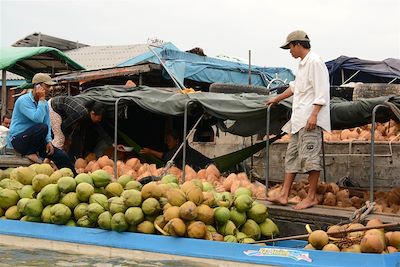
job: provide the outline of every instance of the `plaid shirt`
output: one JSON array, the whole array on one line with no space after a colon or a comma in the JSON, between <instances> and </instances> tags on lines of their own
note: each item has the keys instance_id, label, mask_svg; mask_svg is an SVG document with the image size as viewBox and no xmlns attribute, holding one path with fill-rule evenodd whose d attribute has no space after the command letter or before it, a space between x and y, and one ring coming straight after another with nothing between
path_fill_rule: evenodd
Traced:
<instances>
[{"instance_id":1,"label":"plaid shirt","mask_svg":"<svg viewBox=\"0 0 400 267\"><path fill-rule=\"evenodd\" d=\"M54 111L61 116L62 120L61 128L65 135L69 135L72 132L75 125L76 124L81 121L89 118L89 113L87 108L84 102L74 97L70 96L56 96L51 99L51 105Z\"/></svg>"}]
</instances>

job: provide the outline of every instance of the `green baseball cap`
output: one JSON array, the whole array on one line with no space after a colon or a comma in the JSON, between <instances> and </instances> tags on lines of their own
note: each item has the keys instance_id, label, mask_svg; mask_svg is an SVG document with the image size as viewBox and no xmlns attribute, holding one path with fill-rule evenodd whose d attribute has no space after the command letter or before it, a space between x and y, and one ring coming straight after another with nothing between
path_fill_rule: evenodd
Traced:
<instances>
[{"instance_id":1,"label":"green baseball cap","mask_svg":"<svg viewBox=\"0 0 400 267\"><path fill-rule=\"evenodd\" d=\"M310 42L310 40L308 36L305 31L299 30L297 30L292 32L287 36L285 44L284 44L279 48L285 49L289 49L289 44L294 41L305 41Z\"/></svg>"}]
</instances>

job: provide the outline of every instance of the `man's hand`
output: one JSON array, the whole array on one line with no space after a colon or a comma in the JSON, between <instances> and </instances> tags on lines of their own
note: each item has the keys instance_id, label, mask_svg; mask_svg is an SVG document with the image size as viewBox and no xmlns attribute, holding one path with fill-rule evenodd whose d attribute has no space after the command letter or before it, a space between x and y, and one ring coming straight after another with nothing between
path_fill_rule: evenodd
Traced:
<instances>
[{"instance_id":1,"label":"man's hand","mask_svg":"<svg viewBox=\"0 0 400 267\"><path fill-rule=\"evenodd\" d=\"M41 86L37 86L35 90L36 92L36 96L37 96L39 101L44 100L45 100L46 94L46 90Z\"/></svg>"},{"instance_id":2,"label":"man's hand","mask_svg":"<svg viewBox=\"0 0 400 267\"><path fill-rule=\"evenodd\" d=\"M270 105L278 104L279 102L279 101L278 97L273 97L275 98L272 98L266 101L265 105L269 106Z\"/></svg>"},{"instance_id":3,"label":"man's hand","mask_svg":"<svg viewBox=\"0 0 400 267\"><path fill-rule=\"evenodd\" d=\"M47 155L51 156L51 154L52 156L54 152L54 148L51 142L50 142L48 143L47 143L46 147L46 151Z\"/></svg>"},{"instance_id":4,"label":"man's hand","mask_svg":"<svg viewBox=\"0 0 400 267\"><path fill-rule=\"evenodd\" d=\"M317 116L312 114L307 121L307 123L305 127L305 130L308 131L314 130L316 128L317 120Z\"/></svg>"},{"instance_id":5,"label":"man's hand","mask_svg":"<svg viewBox=\"0 0 400 267\"><path fill-rule=\"evenodd\" d=\"M69 151L71 144L71 139L69 138L65 138L64 145L64 151Z\"/></svg>"},{"instance_id":6,"label":"man's hand","mask_svg":"<svg viewBox=\"0 0 400 267\"><path fill-rule=\"evenodd\" d=\"M147 147L143 148L140 150L141 155L142 154L151 154L151 151L153 151L149 148L145 148Z\"/></svg>"}]
</instances>

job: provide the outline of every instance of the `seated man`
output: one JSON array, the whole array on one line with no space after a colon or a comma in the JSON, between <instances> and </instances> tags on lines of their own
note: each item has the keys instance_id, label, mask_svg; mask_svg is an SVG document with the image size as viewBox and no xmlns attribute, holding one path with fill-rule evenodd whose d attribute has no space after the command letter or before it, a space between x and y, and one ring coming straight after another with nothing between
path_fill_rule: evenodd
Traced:
<instances>
[{"instance_id":1,"label":"seated man","mask_svg":"<svg viewBox=\"0 0 400 267\"><path fill-rule=\"evenodd\" d=\"M41 163L43 158L48 158L52 160L58 168L66 167L71 169L76 175L75 170L66 153L59 149L53 147L52 143L48 104L45 98L54 83L48 74L38 73L32 78L33 87L32 91L18 98L15 103L9 132L7 140L7 146L16 150L17 152L35 162Z\"/></svg>"},{"instance_id":2,"label":"seated man","mask_svg":"<svg viewBox=\"0 0 400 267\"><path fill-rule=\"evenodd\" d=\"M166 162L172 159L172 158L181 144L183 138L175 131L167 132L166 139L166 144L169 151L163 152L158 151L148 148L143 148L140 152L144 154L149 154L161 159ZM186 150L186 164L190 166L197 171L203 168L212 163L212 160L202 154L196 150L191 147L187 143ZM179 168L183 167L182 166L183 156L182 157L183 147L174 160L175 165Z\"/></svg>"}]
</instances>

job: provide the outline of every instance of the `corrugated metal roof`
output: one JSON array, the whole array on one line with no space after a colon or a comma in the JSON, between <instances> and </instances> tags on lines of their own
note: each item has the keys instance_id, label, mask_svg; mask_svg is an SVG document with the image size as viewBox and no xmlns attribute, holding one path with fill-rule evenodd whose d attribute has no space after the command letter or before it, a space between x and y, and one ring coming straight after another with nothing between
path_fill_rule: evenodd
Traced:
<instances>
[{"instance_id":1,"label":"corrugated metal roof","mask_svg":"<svg viewBox=\"0 0 400 267\"><path fill-rule=\"evenodd\" d=\"M134 45L107 46L88 46L64 52L69 57L80 64L88 70L90 70L114 67L126 61L144 53L148 51L147 44L138 44Z\"/></svg>"},{"instance_id":2,"label":"corrugated metal roof","mask_svg":"<svg viewBox=\"0 0 400 267\"><path fill-rule=\"evenodd\" d=\"M17 47L30 47L43 46L56 48L62 51L64 51L78 48L88 46L88 45L77 42L59 38L47 35L39 32L35 32L35 33L29 35L22 39L21 39L13 44L12 46Z\"/></svg>"},{"instance_id":3,"label":"corrugated metal roof","mask_svg":"<svg viewBox=\"0 0 400 267\"><path fill-rule=\"evenodd\" d=\"M12 73L7 71L6 74L6 79L9 80L25 80L25 78L16 74ZM1 81L1 76L0 79Z\"/></svg>"}]
</instances>

